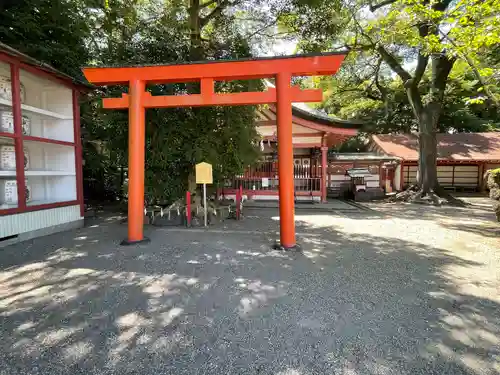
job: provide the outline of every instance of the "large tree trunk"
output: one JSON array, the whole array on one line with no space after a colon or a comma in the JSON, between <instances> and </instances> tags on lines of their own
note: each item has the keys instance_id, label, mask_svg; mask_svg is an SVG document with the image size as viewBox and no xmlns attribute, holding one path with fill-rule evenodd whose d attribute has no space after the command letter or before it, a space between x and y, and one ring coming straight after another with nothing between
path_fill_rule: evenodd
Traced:
<instances>
[{"instance_id":1,"label":"large tree trunk","mask_svg":"<svg viewBox=\"0 0 500 375\"><path fill-rule=\"evenodd\" d=\"M419 158L418 185L421 189L423 194L434 192L439 190L439 183L437 177L436 154L436 138L435 134L430 134L421 132L419 135L419 151L420 153Z\"/></svg>"},{"instance_id":2,"label":"large tree trunk","mask_svg":"<svg viewBox=\"0 0 500 375\"><path fill-rule=\"evenodd\" d=\"M437 177L437 143L434 117L439 117L439 114L434 113L439 109L435 107L428 107L422 115L419 127L418 146L419 144L419 156L418 179L417 183L423 195L439 191L439 183Z\"/></svg>"},{"instance_id":3,"label":"large tree trunk","mask_svg":"<svg viewBox=\"0 0 500 375\"><path fill-rule=\"evenodd\" d=\"M440 188L439 182L437 176L437 143L436 134L440 117L442 112L444 95L448 77L455 61L450 59L444 54L434 54L431 58L432 71L430 92L425 99L425 104L419 122L419 176L418 183L423 195L435 193L441 196L445 194L444 190Z\"/></svg>"},{"instance_id":4,"label":"large tree trunk","mask_svg":"<svg viewBox=\"0 0 500 375\"><path fill-rule=\"evenodd\" d=\"M197 61L203 59L203 47L201 41L201 29L200 6L200 0L190 0L189 16L190 36L190 46L189 55L190 61Z\"/></svg>"},{"instance_id":5,"label":"large tree trunk","mask_svg":"<svg viewBox=\"0 0 500 375\"><path fill-rule=\"evenodd\" d=\"M427 196L429 202L438 203L441 198L455 204L461 205L463 203L449 195L439 184L437 176L437 142L436 135L439 119L442 111L444 95L448 77L453 65L454 60L449 58L444 54L436 54L431 56L432 71L430 92L422 100L416 86L409 85L407 88L407 94L419 126L418 140L419 150L419 156L417 185L410 188L409 192L404 192L398 195L398 199L409 200L418 200Z\"/></svg>"}]
</instances>

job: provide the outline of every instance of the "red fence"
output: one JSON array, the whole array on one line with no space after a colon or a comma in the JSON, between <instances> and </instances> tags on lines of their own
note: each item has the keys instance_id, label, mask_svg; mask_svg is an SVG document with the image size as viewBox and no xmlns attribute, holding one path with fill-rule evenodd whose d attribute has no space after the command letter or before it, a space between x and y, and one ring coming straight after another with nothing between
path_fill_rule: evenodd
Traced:
<instances>
[{"instance_id":1,"label":"red fence","mask_svg":"<svg viewBox=\"0 0 500 375\"><path fill-rule=\"evenodd\" d=\"M241 175L236 176L232 180L228 180L224 187L228 189L236 189L242 186L244 190L258 190L277 191L279 186L278 171L278 163L275 161L265 161L249 168ZM300 192L321 191L321 166L314 164L312 165L294 165L294 180L295 190Z\"/></svg>"}]
</instances>

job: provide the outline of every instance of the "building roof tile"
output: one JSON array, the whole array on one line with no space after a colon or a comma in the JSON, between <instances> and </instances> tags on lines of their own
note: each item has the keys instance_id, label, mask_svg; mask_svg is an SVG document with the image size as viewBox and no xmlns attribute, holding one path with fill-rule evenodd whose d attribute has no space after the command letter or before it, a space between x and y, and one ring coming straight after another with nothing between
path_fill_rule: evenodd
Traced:
<instances>
[{"instance_id":1,"label":"building roof tile","mask_svg":"<svg viewBox=\"0 0 500 375\"><path fill-rule=\"evenodd\" d=\"M459 133L451 134L441 133L437 134L438 148L438 159L443 160L470 161L496 161L500 160L500 132L490 132L486 133ZM372 142L385 154L398 157L404 160L418 160L418 146L417 135L413 134L399 134L395 135L387 134L372 135Z\"/></svg>"}]
</instances>

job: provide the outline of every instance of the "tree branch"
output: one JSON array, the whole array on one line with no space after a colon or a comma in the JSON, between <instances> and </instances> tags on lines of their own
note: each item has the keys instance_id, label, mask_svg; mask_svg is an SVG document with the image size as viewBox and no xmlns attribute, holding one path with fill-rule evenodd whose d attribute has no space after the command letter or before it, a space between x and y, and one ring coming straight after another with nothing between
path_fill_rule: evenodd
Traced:
<instances>
[{"instance_id":1,"label":"tree branch","mask_svg":"<svg viewBox=\"0 0 500 375\"><path fill-rule=\"evenodd\" d=\"M379 9L385 6L395 3L398 0L385 0L380 3L375 5L370 4L369 8L371 12L374 12Z\"/></svg>"},{"instance_id":2,"label":"tree branch","mask_svg":"<svg viewBox=\"0 0 500 375\"><path fill-rule=\"evenodd\" d=\"M379 80L379 74L382 61L382 59L379 59L374 73L375 75L374 79L374 83L377 88L381 94L383 100L386 101L387 97L388 97L387 93L387 89L382 86Z\"/></svg>"},{"instance_id":3,"label":"tree branch","mask_svg":"<svg viewBox=\"0 0 500 375\"><path fill-rule=\"evenodd\" d=\"M223 10L229 5L229 0L223 0L219 5L203 18L200 18L200 28L202 28L206 25L213 19L221 15Z\"/></svg>"},{"instance_id":4,"label":"tree branch","mask_svg":"<svg viewBox=\"0 0 500 375\"><path fill-rule=\"evenodd\" d=\"M390 111L390 104L388 98L388 92L386 88L382 86L379 80L379 74L382 62L382 58L379 58L374 72L375 76L374 79L374 83L379 91L381 95L382 100L384 103L384 107L386 119L390 118L389 117Z\"/></svg>"},{"instance_id":5,"label":"tree branch","mask_svg":"<svg viewBox=\"0 0 500 375\"><path fill-rule=\"evenodd\" d=\"M424 55L419 51L418 59L417 62L417 66L415 70L414 78L413 79L413 85L418 86L425 72L429 60L429 56L425 55Z\"/></svg>"},{"instance_id":6,"label":"tree branch","mask_svg":"<svg viewBox=\"0 0 500 375\"><path fill-rule=\"evenodd\" d=\"M358 29L358 32L366 38L371 44L371 48L373 48L378 52L381 57L389 66L402 80L406 86L411 81L412 77L403 67L391 53L381 44L374 41L369 35L365 33L364 29L356 18L354 12L351 10L352 19L355 23Z\"/></svg>"},{"instance_id":7,"label":"tree branch","mask_svg":"<svg viewBox=\"0 0 500 375\"><path fill-rule=\"evenodd\" d=\"M442 101L448 78L450 72L457 58L448 58L444 53L432 55L432 80L431 91L433 90L438 92L440 101Z\"/></svg>"},{"instance_id":8,"label":"tree branch","mask_svg":"<svg viewBox=\"0 0 500 375\"><path fill-rule=\"evenodd\" d=\"M429 59L429 55L423 55L421 50L419 50L418 55L417 64L413 80L413 85L418 86L424 74L428 64ZM424 38L428 36L430 31L429 23L423 23L418 25L419 37Z\"/></svg>"},{"instance_id":9,"label":"tree branch","mask_svg":"<svg viewBox=\"0 0 500 375\"><path fill-rule=\"evenodd\" d=\"M479 71L474 62L469 56L460 52L458 46L455 41L455 40L441 30L439 30L443 37L448 40L451 45L457 50L457 54L467 62L477 80L478 80L484 89L486 94L493 102L497 108L500 108L500 102L496 99L495 95L491 91L486 81Z\"/></svg>"},{"instance_id":10,"label":"tree branch","mask_svg":"<svg viewBox=\"0 0 500 375\"><path fill-rule=\"evenodd\" d=\"M385 47L379 44L376 48L376 50L382 58L389 66L402 80L405 85L411 82L412 78L411 74L406 71L397 59L389 52L385 48Z\"/></svg>"},{"instance_id":11,"label":"tree branch","mask_svg":"<svg viewBox=\"0 0 500 375\"><path fill-rule=\"evenodd\" d=\"M420 121L423 113L423 107L422 98L417 86L413 84L413 78L409 72L405 70L400 62L381 44L376 42L367 34L366 34L356 18L354 12L351 11L352 19L356 23L359 33L365 37L372 45L374 50L377 51L380 56L389 67L402 79L404 87L408 97L409 102L414 112L416 118ZM389 4L388 0L383 2L385 6Z\"/></svg>"},{"instance_id":12,"label":"tree branch","mask_svg":"<svg viewBox=\"0 0 500 375\"><path fill-rule=\"evenodd\" d=\"M199 5L200 10L201 9L207 7L217 2L219 0L210 0L207 2Z\"/></svg>"}]
</instances>

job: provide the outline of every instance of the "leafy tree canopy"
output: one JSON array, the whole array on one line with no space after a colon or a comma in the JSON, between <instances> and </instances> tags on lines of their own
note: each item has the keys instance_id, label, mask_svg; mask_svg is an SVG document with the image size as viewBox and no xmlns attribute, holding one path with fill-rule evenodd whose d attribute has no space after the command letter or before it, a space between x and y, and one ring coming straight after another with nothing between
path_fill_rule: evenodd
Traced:
<instances>
[{"instance_id":1,"label":"leafy tree canopy","mask_svg":"<svg viewBox=\"0 0 500 375\"><path fill-rule=\"evenodd\" d=\"M207 58L213 59L246 57L251 55L250 47L233 22L235 17L223 15L223 11L234 4L230 1L132 0L17 0L1 4L2 24L0 28L0 40L34 57L47 62L64 71L74 75L81 75L80 69L83 65L168 63ZM153 109L147 111L146 122L147 139L146 164L146 199L151 202L169 202L183 195L187 188L188 178L195 163L205 161L212 163L216 180L220 181L239 172L259 155L253 144L256 134L254 126L255 107L215 107L196 109ZM124 172L118 169L127 165L128 134L126 112L106 111L101 108L100 96L119 96L126 88L113 87L89 93L83 100L81 112L84 142L85 176L94 186L105 185L105 190L117 193L124 178ZM172 84L148 87L156 95L173 95L200 90L196 85ZM242 91L259 89L260 82L217 83L217 91Z\"/></svg>"},{"instance_id":2,"label":"leafy tree canopy","mask_svg":"<svg viewBox=\"0 0 500 375\"><path fill-rule=\"evenodd\" d=\"M299 49L306 51L345 49L351 50L349 58L339 76L322 82L331 94L323 106L329 110L345 116L372 119L372 131L419 131L419 184L423 195L434 191L445 194L437 182L436 161L437 154L436 131L488 130L498 125L499 94L498 87L498 49L500 38L500 2L493 0L349 0L342 1L312 0L292 0L293 10L282 16L280 22L286 28L300 37Z\"/></svg>"}]
</instances>

